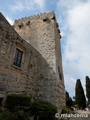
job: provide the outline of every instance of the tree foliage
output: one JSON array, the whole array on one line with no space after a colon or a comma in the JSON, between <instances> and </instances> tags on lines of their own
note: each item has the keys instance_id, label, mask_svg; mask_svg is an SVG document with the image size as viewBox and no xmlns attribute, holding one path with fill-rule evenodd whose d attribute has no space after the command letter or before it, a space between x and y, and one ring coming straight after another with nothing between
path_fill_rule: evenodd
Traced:
<instances>
[{"instance_id":1,"label":"tree foliage","mask_svg":"<svg viewBox=\"0 0 90 120\"><path fill-rule=\"evenodd\" d=\"M57 107L48 102L44 101L37 100L32 104L31 109L31 114L34 115L34 119L36 119L37 120L38 116L40 118L38 120L55 120L55 115L57 112Z\"/></svg>"},{"instance_id":2,"label":"tree foliage","mask_svg":"<svg viewBox=\"0 0 90 120\"><path fill-rule=\"evenodd\" d=\"M34 119L35 120L55 120L56 118L55 119L55 115L57 112L57 107L50 103L46 101L37 100L31 101L31 97L25 95L17 94L10 94L12 95L8 95L6 99L6 107L5 105L6 109L5 107L6 110L2 111L2 113L0 115L0 120L30 120L30 116L31 118L33 115Z\"/></svg>"},{"instance_id":3,"label":"tree foliage","mask_svg":"<svg viewBox=\"0 0 90 120\"><path fill-rule=\"evenodd\" d=\"M88 99L88 104L90 104L90 79L87 75L86 78L86 95Z\"/></svg>"},{"instance_id":4,"label":"tree foliage","mask_svg":"<svg viewBox=\"0 0 90 120\"><path fill-rule=\"evenodd\" d=\"M68 92L66 90L66 106L69 107L73 106L73 102L71 97L70 97Z\"/></svg>"},{"instance_id":5,"label":"tree foliage","mask_svg":"<svg viewBox=\"0 0 90 120\"><path fill-rule=\"evenodd\" d=\"M6 107L12 111L16 108L15 107L19 106L20 107L27 107L31 105L31 97L29 96L18 94L10 94L12 95L8 95L6 99Z\"/></svg>"},{"instance_id":6,"label":"tree foliage","mask_svg":"<svg viewBox=\"0 0 90 120\"><path fill-rule=\"evenodd\" d=\"M77 104L79 109L85 109L86 107L86 100L84 92L80 79L77 79L76 83L75 92L75 96L76 104Z\"/></svg>"}]
</instances>

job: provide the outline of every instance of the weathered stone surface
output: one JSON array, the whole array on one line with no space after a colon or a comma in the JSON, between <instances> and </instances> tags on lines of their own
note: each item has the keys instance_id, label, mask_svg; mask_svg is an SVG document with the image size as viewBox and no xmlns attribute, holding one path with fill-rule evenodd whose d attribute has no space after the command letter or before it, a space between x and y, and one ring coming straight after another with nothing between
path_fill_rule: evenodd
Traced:
<instances>
[{"instance_id":1,"label":"weathered stone surface","mask_svg":"<svg viewBox=\"0 0 90 120\"><path fill-rule=\"evenodd\" d=\"M34 98L43 99L41 100L46 100L57 106L59 110L65 105L65 97L64 80L62 66L62 60L60 42L60 35L55 17L55 14L52 12L48 13L46 13L21 19L15 21L14 26L14 30L10 25L5 19L1 13L0 16L0 84L0 93L6 95L12 93L20 93L30 95ZM21 67L14 66L13 63L16 50L16 49L20 49L23 53L21 65Z\"/></svg>"}]
</instances>

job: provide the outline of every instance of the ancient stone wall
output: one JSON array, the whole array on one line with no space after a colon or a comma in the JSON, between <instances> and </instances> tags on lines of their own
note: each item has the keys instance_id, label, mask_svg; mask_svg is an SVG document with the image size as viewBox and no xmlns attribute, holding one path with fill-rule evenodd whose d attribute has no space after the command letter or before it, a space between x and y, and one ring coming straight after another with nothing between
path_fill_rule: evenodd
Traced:
<instances>
[{"instance_id":1,"label":"ancient stone wall","mask_svg":"<svg viewBox=\"0 0 90 120\"><path fill-rule=\"evenodd\" d=\"M64 78L63 73L62 58L61 44L60 39L61 37L59 33L61 32L59 31L61 30L57 29L58 25L58 23L53 24L56 26L54 26L55 30L55 47L56 45L55 50L56 64L56 69L57 83L57 93L58 101L58 105L60 108L64 108L62 107L65 106L65 93Z\"/></svg>"},{"instance_id":2,"label":"ancient stone wall","mask_svg":"<svg viewBox=\"0 0 90 120\"><path fill-rule=\"evenodd\" d=\"M34 98L48 101L57 106L60 111L65 104L65 99L64 80L62 66L62 61L60 43L60 32L58 28L55 16L56 15L52 12L48 13L46 13L37 15L32 17L25 18L18 20L16 20L13 27L9 24L2 14L0 14L0 96L5 96L10 93L20 93L30 95ZM19 49L23 53L22 57L21 66L19 67L13 64L15 56L16 50Z\"/></svg>"},{"instance_id":3,"label":"ancient stone wall","mask_svg":"<svg viewBox=\"0 0 90 120\"><path fill-rule=\"evenodd\" d=\"M0 13L0 96L4 96L10 93L17 93L28 94L35 97L36 93L35 94L36 82L37 77L38 65L39 59L42 59L41 55L29 44L22 39L8 23L6 20L5 21L3 17ZM18 67L14 65L13 64L15 53L17 48L23 51L22 61L21 63L21 67Z\"/></svg>"},{"instance_id":4,"label":"ancient stone wall","mask_svg":"<svg viewBox=\"0 0 90 120\"><path fill-rule=\"evenodd\" d=\"M19 33L19 35L23 38L37 50L42 56L46 61L47 62L49 67L43 67L43 65L42 64L42 69L40 69L40 71L42 75L42 79L40 78L37 82L37 87L39 96L39 100L41 95L41 98L53 103L54 104L60 108L64 106L65 104L65 98L64 81L62 65L61 49L60 44L60 30L59 30L55 15L53 12L49 12L51 13L46 13L37 15L32 17L23 18L15 21L14 25L14 29ZM47 69L50 72L46 72ZM39 85L42 84L42 86Z\"/></svg>"}]
</instances>

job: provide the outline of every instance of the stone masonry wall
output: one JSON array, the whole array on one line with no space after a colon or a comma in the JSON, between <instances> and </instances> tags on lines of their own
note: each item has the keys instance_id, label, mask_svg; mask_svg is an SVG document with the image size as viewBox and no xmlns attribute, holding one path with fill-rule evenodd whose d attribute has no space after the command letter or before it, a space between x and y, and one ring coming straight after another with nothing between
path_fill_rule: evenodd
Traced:
<instances>
[{"instance_id":1,"label":"stone masonry wall","mask_svg":"<svg viewBox=\"0 0 90 120\"><path fill-rule=\"evenodd\" d=\"M55 53L56 57L55 55L56 59L56 69L57 83L57 95L59 103L58 101L59 104L57 105L61 108L63 108L64 105L65 107L65 93L64 78L63 73L62 60L62 56L61 52L62 54L61 49L61 44L60 39L61 37L59 33L61 32L59 31L61 30L57 29L58 25L58 23L53 24L56 26L54 26L55 30L55 42L56 40L55 44L56 42Z\"/></svg>"},{"instance_id":2,"label":"stone masonry wall","mask_svg":"<svg viewBox=\"0 0 90 120\"><path fill-rule=\"evenodd\" d=\"M33 97L37 96L36 95L36 81L38 76L37 75L37 71L39 71L38 64L41 59L43 60L42 56L29 44L22 39L15 31L5 19L1 13L0 16L0 97L3 97L10 93L19 93L31 95ZM23 56L22 61L21 68L17 67L18 66L13 65L13 62L15 54L16 48L18 48L23 51Z\"/></svg>"},{"instance_id":3,"label":"stone masonry wall","mask_svg":"<svg viewBox=\"0 0 90 120\"><path fill-rule=\"evenodd\" d=\"M30 44L41 54L42 58L38 64L39 70L38 76L38 80L36 82L36 97L40 99L46 100L52 103L58 107L58 109L61 109L64 105L65 107L65 96L64 81L62 65L61 49L60 44L60 32L58 28L58 25L56 21L55 14L52 12L48 13L40 14L38 15L29 17L20 19L15 21L14 26L14 28L21 37ZM43 61L44 60L46 61Z\"/></svg>"},{"instance_id":4,"label":"stone masonry wall","mask_svg":"<svg viewBox=\"0 0 90 120\"><path fill-rule=\"evenodd\" d=\"M19 94L20 93L28 95L31 95L33 98L38 99L45 100L50 102L58 107L58 110L61 110L62 107L65 106L65 99L64 80L62 66L62 61L60 43L60 32L58 28L55 16L56 15L52 12L48 13L46 13L38 15L31 17L25 18L18 20L16 20L14 26L12 27L7 21L1 13L0 14L0 97L4 97L8 94L15 93ZM14 59L16 51L17 48L23 52L22 60L21 63L21 67L18 67L13 64Z\"/></svg>"},{"instance_id":5,"label":"stone masonry wall","mask_svg":"<svg viewBox=\"0 0 90 120\"><path fill-rule=\"evenodd\" d=\"M15 93L19 94L20 93L30 95L34 98L36 98L49 101L55 105L57 105L56 93L56 85L55 87L56 82L55 72L48 63L42 55L37 51L29 44L19 36L6 20L3 16L4 15L0 14L0 97L4 97L8 94ZM22 63L20 68L14 65L13 64L16 48L17 48L24 52L23 53Z\"/></svg>"}]
</instances>

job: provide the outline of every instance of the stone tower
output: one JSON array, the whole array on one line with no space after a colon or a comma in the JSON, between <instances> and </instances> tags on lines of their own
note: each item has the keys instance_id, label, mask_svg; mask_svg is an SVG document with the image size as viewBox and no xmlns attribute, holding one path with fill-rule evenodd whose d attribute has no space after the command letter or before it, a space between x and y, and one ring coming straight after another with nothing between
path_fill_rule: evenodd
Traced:
<instances>
[{"instance_id":1,"label":"stone tower","mask_svg":"<svg viewBox=\"0 0 90 120\"><path fill-rule=\"evenodd\" d=\"M57 106L59 110L64 106L65 106L65 94L64 81L62 65L62 57L61 52L60 37L61 39L60 31L58 27L58 22L57 24L56 18L54 12L50 12L48 13L40 14L33 16L28 17L17 20L15 20L14 26L13 26L16 31L21 37L38 51L46 62L47 62L47 64L41 63L43 62L38 63L39 67L38 75L38 79L36 81L37 84L36 89L36 97L40 99L46 100L52 103ZM48 63L48 67L47 65Z\"/></svg>"}]
</instances>

